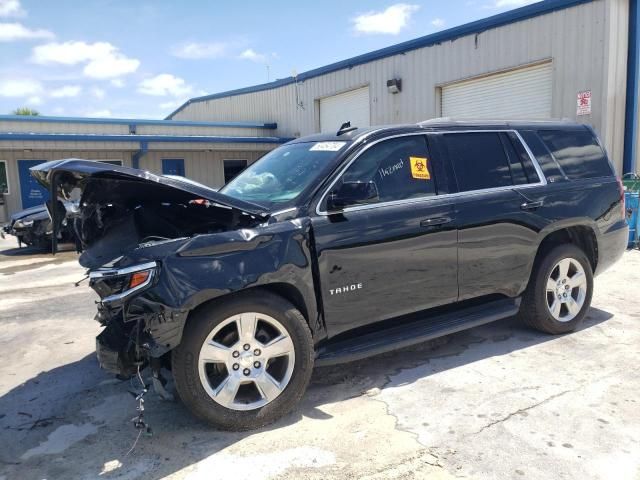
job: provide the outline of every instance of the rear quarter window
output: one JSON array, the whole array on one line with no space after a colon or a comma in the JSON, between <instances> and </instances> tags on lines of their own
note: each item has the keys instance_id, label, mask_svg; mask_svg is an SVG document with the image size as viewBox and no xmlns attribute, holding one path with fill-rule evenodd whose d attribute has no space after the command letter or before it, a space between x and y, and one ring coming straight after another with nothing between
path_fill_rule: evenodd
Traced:
<instances>
[{"instance_id":1,"label":"rear quarter window","mask_svg":"<svg viewBox=\"0 0 640 480\"><path fill-rule=\"evenodd\" d=\"M542 130L537 133L566 176L570 179L579 179L611 176L613 173L604 151L599 145L591 132L585 129L583 130Z\"/></svg>"}]
</instances>

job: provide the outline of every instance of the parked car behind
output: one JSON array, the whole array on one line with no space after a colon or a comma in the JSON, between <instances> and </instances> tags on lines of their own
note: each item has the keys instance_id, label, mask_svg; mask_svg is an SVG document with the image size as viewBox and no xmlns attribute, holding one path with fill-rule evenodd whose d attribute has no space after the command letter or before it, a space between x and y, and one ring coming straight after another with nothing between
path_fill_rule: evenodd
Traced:
<instances>
[{"instance_id":1,"label":"parked car behind","mask_svg":"<svg viewBox=\"0 0 640 480\"><path fill-rule=\"evenodd\" d=\"M299 138L267 154L218 191L133 169L76 160L50 162L32 168L32 173L44 186L58 185L55 194L64 197L74 188L82 189L78 226L83 250L79 262L89 270L90 284L100 297L97 319L105 327L97 340L98 358L103 368L128 377L149 364L157 377L161 365L170 363L180 398L194 414L217 427L240 430L267 425L293 408L303 395L315 365L343 362L377 354L514 315L529 326L550 334L570 333L581 325L591 302L594 278L622 256L628 238L622 186L592 129L570 122L474 122L434 121L419 124L366 129L342 128L336 133Z\"/></svg>"},{"instance_id":2,"label":"parked car behind","mask_svg":"<svg viewBox=\"0 0 640 480\"><path fill-rule=\"evenodd\" d=\"M47 209L46 205L39 205L16 213L11 216L9 222L3 226L3 233L16 236L19 246L26 245L48 250L51 248L53 231L51 219ZM58 233L58 240L60 243L65 242L75 242L72 218L75 208L72 202L61 202L68 214L61 222L61 227Z\"/></svg>"}]
</instances>

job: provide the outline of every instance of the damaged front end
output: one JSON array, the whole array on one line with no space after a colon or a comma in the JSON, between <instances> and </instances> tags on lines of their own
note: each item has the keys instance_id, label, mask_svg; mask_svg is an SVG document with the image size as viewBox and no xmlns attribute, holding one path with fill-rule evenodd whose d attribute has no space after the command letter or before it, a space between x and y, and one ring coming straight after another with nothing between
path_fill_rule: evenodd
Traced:
<instances>
[{"instance_id":1,"label":"damaged front end","mask_svg":"<svg viewBox=\"0 0 640 480\"><path fill-rule=\"evenodd\" d=\"M231 198L201 185L178 179L159 176L144 171L83 160L70 159L41 164L31 170L32 175L51 190L51 199L58 199L58 204L50 206L54 230L61 226L61 202L75 199L80 205L73 222L81 253L79 263L87 268L91 287L100 297L96 319L105 328L97 337L97 354L101 367L126 379L150 363L156 375L161 365L162 357L179 343L188 312L200 300L193 297L202 291L184 276L190 273L207 274L207 270L192 261L188 268L173 267L179 260L181 250L199 236L213 237L224 232L235 234L238 229L254 228L266 222L270 215L263 207Z\"/></svg>"},{"instance_id":2,"label":"damaged front end","mask_svg":"<svg viewBox=\"0 0 640 480\"><path fill-rule=\"evenodd\" d=\"M121 269L99 269L89 272L90 286L101 297L101 301L97 304L98 310L95 318L102 326L106 327L96 339L96 350L99 363L102 368L123 377L129 377L135 373L138 367L143 365L153 339L148 336L144 316L133 317L127 314L126 307L128 298L151 285L156 274L158 265L155 261Z\"/></svg>"}]
</instances>

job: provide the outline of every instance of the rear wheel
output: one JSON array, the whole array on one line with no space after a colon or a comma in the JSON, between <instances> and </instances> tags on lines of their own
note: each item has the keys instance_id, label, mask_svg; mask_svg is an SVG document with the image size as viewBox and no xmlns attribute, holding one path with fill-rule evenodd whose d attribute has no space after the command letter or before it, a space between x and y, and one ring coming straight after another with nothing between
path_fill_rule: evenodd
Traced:
<instances>
[{"instance_id":1,"label":"rear wheel","mask_svg":"<svg viewBox=\"0 0 640 480\"><path fill-rule=\"evenodd\" d=\"M250 295L241 295L221 303L203 308L195 313L186 326L182 342L173 352L172 362L177 391L187 407L197 416L218 427L230 430L245 430L259 427L275 421L293 408L303 395L312 373L314 352L312 338L305 319L297 309L280 297L264 292Z\"/></svg>"},{"instance_id":2,"label":"rear wheel","mask_svg":"<svg viewBox=\"0 0 640 480\"><path fill-rule=\"evenodd\" d=\"M590 305L593 291L593 275L591 265L583 251L574 245L562 245L553 248L544 255L534 268L531 280L523 298L519 316L529 326L548 333L557 334L574 331L582 322Z\"/></svg>"}]
</instances>

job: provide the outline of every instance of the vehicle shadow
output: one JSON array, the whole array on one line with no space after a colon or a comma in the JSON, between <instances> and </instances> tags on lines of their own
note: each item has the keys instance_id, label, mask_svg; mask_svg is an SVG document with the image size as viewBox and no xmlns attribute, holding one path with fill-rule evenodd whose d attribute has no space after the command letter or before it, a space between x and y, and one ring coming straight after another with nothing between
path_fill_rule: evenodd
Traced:
<instances>
[{"instance_id":1,"label":"vehicle shadow","mask_svg":"<svg viewBox=\"0 0 640 480\"><path fill-rule=\"evenodd\" d=\"M135 399L127 393L130 383L113 380L111 376L100 370L94 355L89 355L75 362L44 372L14 388L0 398L0 474L4 473L7 478L97 478L106 463L116 461L123 464L113 471L101 473L104 478L118 477L159 479L177 472L254 435L259 438L266 432L283 429L283 435L296 435L296 423L305 418L332 422L332 417L319 407L357 397L375 388L383 389L393 381L393 376L403 370L403 384L412 383L431 375L486 358L505 355L559 338L524 328L514 318L500 321L409 348L342 365L315 369L307 392L298 408L292 413L270 426L252 432L225 432L212 429L193 417L180 402L163 402L151 391L146 398L145 419L153 429L153 437L142 436L131 454L127 456L127 452L136 439L137 433L130 421L135 414ZM613 315L607 311L591 308L581 330L589 329L609 320ZM56 431L71 426L88 433L83 437L51 435ZM26 451L33 451L37 453L27 459L22 458ZM56 448L51 437L64 444ZM447 362L435 361L447 357ZM428 364L429 368L414 368Z\"/></svg>"},{"instance_id":2,"label":"vehicle shadow","mask_svg":"<svg viewBox=\"0 0 640 480\"><path fill-rule=\"evenodd\" d=\"M51 255L51 250L34 246L23 245L23 246L5 249L0 249L0 256L12 257L27 258L38 256L39 257L43 255ZM75 245L70 243L66 243L58 245L58 253L66 253L70 252L75 253Z\"/></svg>"}]
</instances>

